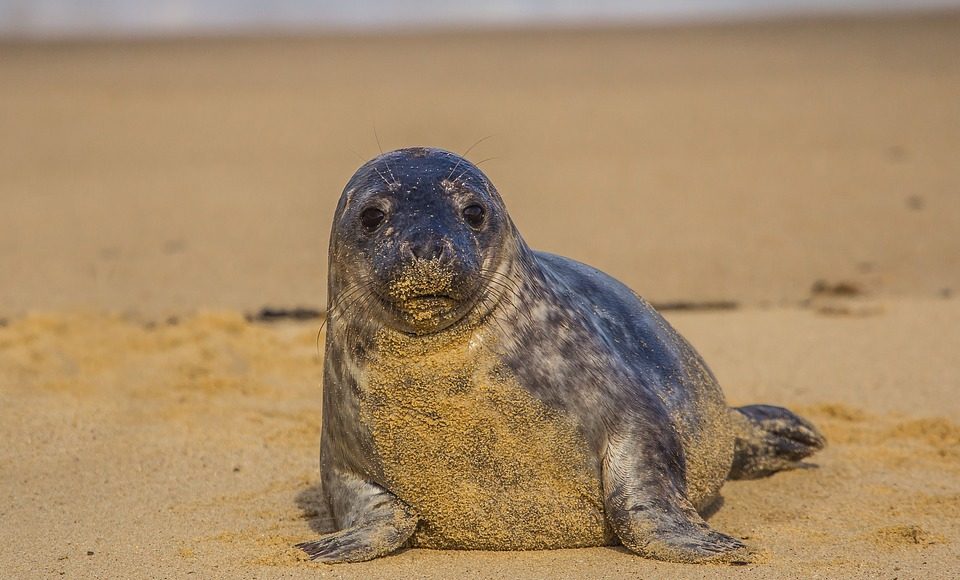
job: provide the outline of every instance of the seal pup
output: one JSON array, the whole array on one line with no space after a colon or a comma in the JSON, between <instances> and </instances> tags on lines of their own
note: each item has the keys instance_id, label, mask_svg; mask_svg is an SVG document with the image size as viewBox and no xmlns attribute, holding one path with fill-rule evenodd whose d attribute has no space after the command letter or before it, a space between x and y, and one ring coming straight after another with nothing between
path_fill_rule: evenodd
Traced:
<instances>
[{"instance_id":1,"label":"seal pup","mask_svg":"<svg viewBox=\"0 0 960 580\"><path fill-rule=\"evenodd\" d=\"M315 560L332 563L369 560L408 546L457 549L524 550L621 544L639 555L674 562L734 561L746 557L744 543L709 527L700 514L716 499L724 480L758 477L793 467L826 443L812 424L783 408L759 405L729 409L716 379L696 351L646 302L623 284L586 264L529 249L513 224L495 187L475 165L455 154L438 149L408 148L384 154L364 164L348 182L337 206L330 241L321 452L321 485L339 530L298 546Z\"/></svg>"}]
</instances>

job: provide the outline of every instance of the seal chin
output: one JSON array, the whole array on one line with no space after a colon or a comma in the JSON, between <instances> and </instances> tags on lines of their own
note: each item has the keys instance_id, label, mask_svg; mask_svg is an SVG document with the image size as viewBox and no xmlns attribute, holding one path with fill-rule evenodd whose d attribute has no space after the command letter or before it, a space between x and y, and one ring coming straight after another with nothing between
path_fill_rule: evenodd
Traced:
<instances>
[{"instance_id":1,"label":"seal chin","mask_svg":"<svg viewBox=\"0 0 960 580\"><path fill-rule=\"evenodd\" d=\"M393 303L393 309L401 330L408 333L420 335L433 333L441 331L457 323L470 309L471 301L463 301L446 294L424 294L407 297L403 300Z\"/></svg>"}]
</instances>

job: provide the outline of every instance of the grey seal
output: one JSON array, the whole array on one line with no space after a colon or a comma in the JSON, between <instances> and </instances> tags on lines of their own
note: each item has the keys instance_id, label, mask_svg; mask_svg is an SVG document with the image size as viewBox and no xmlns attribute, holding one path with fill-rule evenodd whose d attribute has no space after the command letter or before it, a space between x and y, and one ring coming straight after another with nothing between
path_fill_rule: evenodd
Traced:
<instances>
[{"instance_id":1,"label":"grey seal","mask_svg":"<svg viewBox=\"0 0 960 580\"><path fill-rule=\"evenodd\" d=\"M793 467L826 444L813 425L784 408L762 405L728 408L717 380L696 351L644 299L610 276L574 260L530 249L519 234L492 182L473 164L448 150L409 148L383 154L361 166L347 184L336 209L330 242L320 467L322 489L339 530L299 545L314 560L333 563L369 560L405 547L499 550L550 549L618 544L646 557L678 562L741 561L748 552L740 540L711 529L700 514L712 506L725 479L755 478Z\"/></svg>"}]
</instances>

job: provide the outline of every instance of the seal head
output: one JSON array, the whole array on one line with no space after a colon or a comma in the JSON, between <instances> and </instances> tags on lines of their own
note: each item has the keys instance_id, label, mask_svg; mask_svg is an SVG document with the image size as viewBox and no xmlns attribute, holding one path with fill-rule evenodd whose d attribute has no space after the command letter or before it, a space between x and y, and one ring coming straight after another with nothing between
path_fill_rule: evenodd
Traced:
<instances>
[{"instance_id":1,"label":"seal head","mask_svg":"<svg viewBox=\"0 0 960 580\"><path fill-rule=\"evenodd\" d=\"M487 281L496 266L506 244L512 241L514 231L497 190L472 163L451 153L436 149L414 148L388 153L363 165L349 181L336 211L331 239L331 295L346 301L364 300L370 316L387 320L395 328L411 334L426 334L439 331L460 320L490 294Z\"/></svg>"}]
</instances>

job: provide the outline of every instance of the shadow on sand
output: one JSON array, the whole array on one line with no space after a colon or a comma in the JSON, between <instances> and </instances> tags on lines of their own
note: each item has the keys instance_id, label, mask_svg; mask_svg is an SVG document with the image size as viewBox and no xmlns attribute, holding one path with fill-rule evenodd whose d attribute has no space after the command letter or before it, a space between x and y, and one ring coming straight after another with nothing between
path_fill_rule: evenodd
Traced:
<instances>
[{"instance_id":1,"label":"shadow on sand","mask_svg":"<svg viewBox=\"0 0 960 580\"><path fill-rule=\"evenodd\" d=\"M301 511L301 517L308 522L309 528L319 534L325 534L336 531L335 523L322 491L322 485L318 482L298 492L294 500L295 504Z\"/></svg>"}]
</instances>

